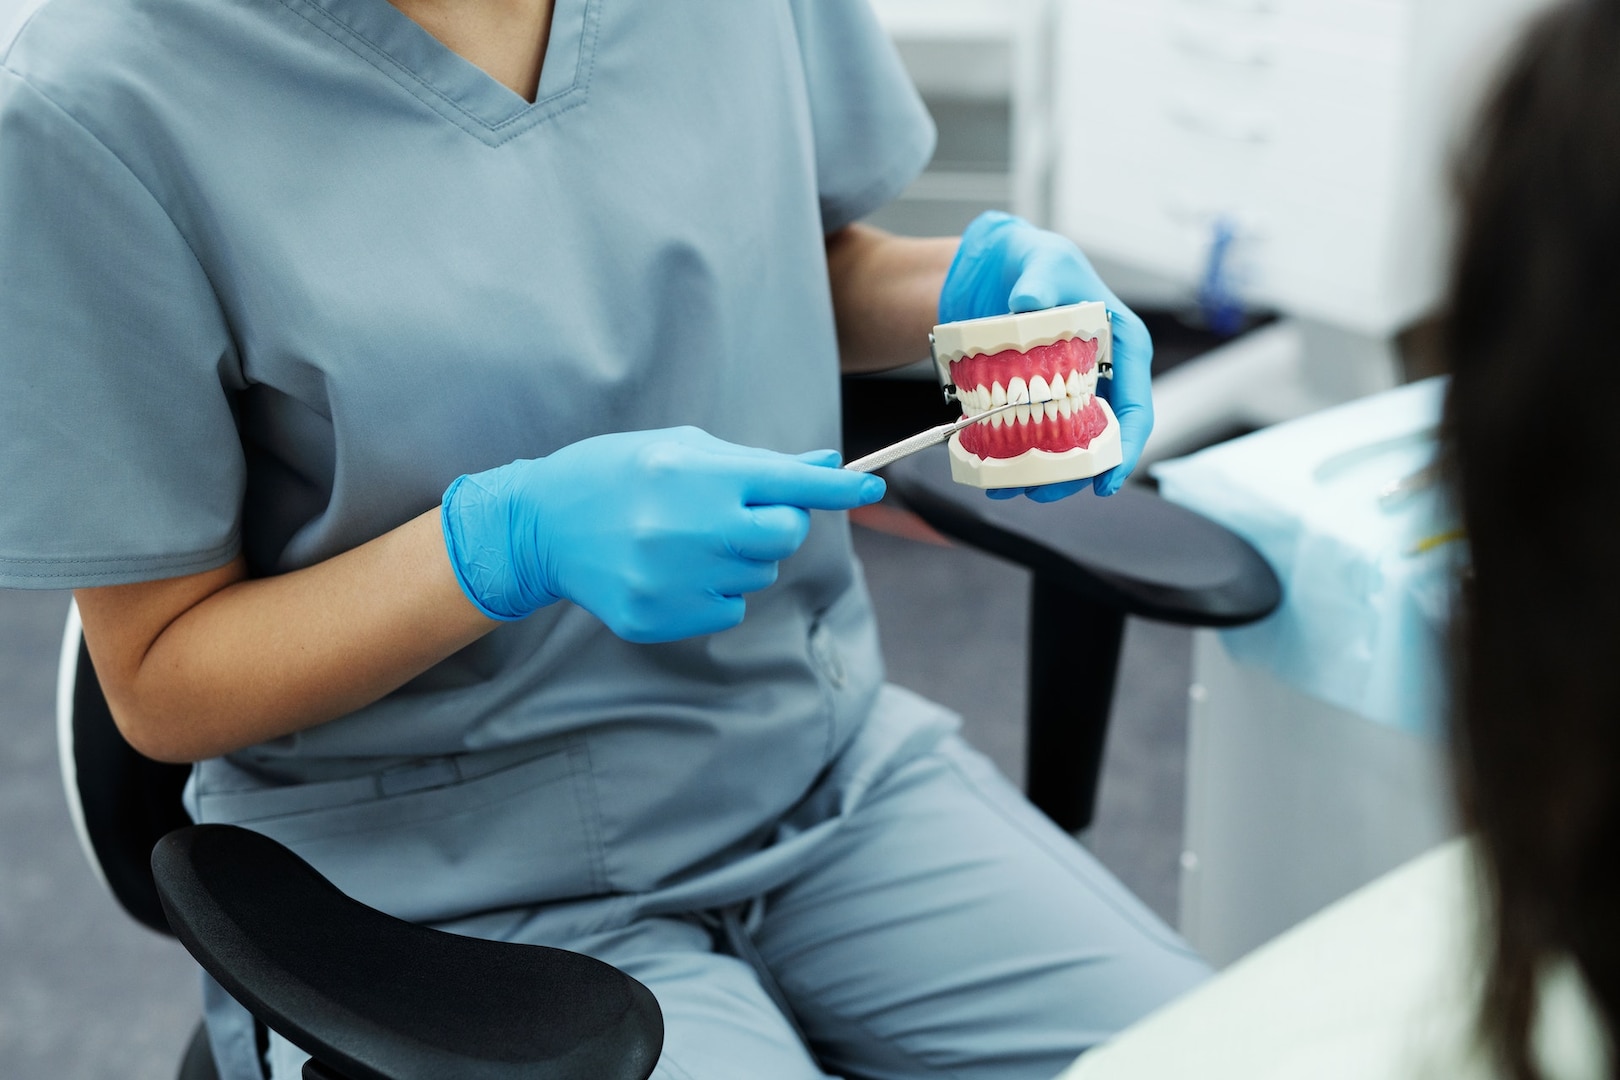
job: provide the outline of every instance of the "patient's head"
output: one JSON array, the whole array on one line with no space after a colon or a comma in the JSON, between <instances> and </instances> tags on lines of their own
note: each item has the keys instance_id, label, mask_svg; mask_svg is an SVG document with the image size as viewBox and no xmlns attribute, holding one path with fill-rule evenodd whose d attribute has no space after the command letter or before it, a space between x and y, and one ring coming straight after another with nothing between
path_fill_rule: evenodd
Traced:
<instances>
[{"instance_id":1,"label":"patient's head","mask_svg":"<svg viewBox=\"0 0 1620 1080\"><path fill-rule=\"evenodd\" d=\"M1574 957L1613 1033L1620 1032L1620 0L1586 0L1561 7L1537 23L1502 80L1461 163L1463 218L1444 336L1454 375L1446 426L1447 447L1473 558L1457 637L1457 771L1465 815L1482 835L1498 914L1496 951L1486 993L1485 1025L1516 1077L1532 1077L1526 1046L1536 969L1549 958Z\"/></svg>"}]
</instances>

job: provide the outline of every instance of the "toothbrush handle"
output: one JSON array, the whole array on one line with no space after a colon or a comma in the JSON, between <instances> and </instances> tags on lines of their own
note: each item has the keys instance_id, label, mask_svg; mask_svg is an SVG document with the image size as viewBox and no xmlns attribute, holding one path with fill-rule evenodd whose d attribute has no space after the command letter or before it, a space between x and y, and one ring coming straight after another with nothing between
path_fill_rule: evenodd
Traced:
<instances>
[{"instance_id":1,"label":"toothbrush handle","mask_svg":"<svg viewBox=\"0 0 1620 1080\"><path fill-rule=\"evenodd\" d=\"M932 428L849 463L844 466L846 470L869 473L910 455L946 441L952 433L959 429L958 424L950 423Z\"/></svg>"}]
</instances>

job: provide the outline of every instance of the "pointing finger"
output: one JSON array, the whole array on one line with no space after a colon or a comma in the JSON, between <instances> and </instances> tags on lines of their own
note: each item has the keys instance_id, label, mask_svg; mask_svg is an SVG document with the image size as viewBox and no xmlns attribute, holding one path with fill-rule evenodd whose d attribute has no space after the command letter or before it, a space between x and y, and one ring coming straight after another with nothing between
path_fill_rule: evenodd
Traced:
<instances>
[{"instance_id":1,"label":"pointing finger","mask_svg":"<svg viewBox=\"0 0 1620 1080\"><path fill-rule=\"evenodd\" d=\"M745 479L745 500L748 505L760 506L773 504L811 509L847 510L879 501L886 490L883 480L877 476L822 466L810 465L785 456L772 460L750 460L745 463L748 473Z\"/></svg>"}]
</instances>

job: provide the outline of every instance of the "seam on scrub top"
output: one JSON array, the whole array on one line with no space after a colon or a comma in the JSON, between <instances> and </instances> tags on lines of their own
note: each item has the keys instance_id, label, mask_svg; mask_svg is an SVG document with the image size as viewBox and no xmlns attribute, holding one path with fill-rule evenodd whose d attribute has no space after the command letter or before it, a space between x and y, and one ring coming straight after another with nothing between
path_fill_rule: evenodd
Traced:
<instances>
[{"instance_id":1,"label":"seam on scrub top","mask_svg":"<svg viewBox=\"0 0 1620 1080\"><path fill-rule=\"evenodd\" d=\"M227 540L213 548L175 555L144 555L89 557L20 557L0 556L0 568L30 564L37 564L70 568L56 573L38 572L24 569L16 570L15 576L28 579L47 580L82 576L99 577L115 576L136 568L135 564L148 564L143 568L167 570L187 567L194 563L206 564L218 557L225 556L227 560L237 554L240 546L239 528L234 528ZM82 570L75 571L71 569L89 564L105 564L109 563L132 564L87 574Z\"/></svg>"},{"instance_id":2,"label":"seam on scrub top","mask_svg":"<svg viewBox=\"0 0 1620 1080\"><path fill-rule=\"evenodd\" d=\"M600 0L586 0L585 19L589 36L588 46L583 36L581 42L581 52L589 55L583 75L576 69L575 79L567 91L562 91L535 102L531 109L538 108L542 103L555 101L577 88L578 100L558 108L535 120L535 124L560 116L585 104L587 99L596 61L601 17ZM502 145L526 131L529 126L512 132L495 145Z\"/></svg>"},{"instance_id":3,"label":"seam on scrub top","mask_svg":"<svg viewBox=\"0 0 1620 1080\"><path fill-rule=\"evenodd\" d=\"M937 138L925 140L923 145L907 148L928 151L914 168L910 158L897 155L888 163L881 176L848 198L838 200L839 209L858 208L858 213L844 215L848 218L836 228L843 228L893 200L925 169ZM874 199L874 195L882 196Z\"/></svg>"},{"instance_id":4,"label":"seam on scrub top","mask_svg":"<svg viewBox=\"0 0 1620 1080\"><path fill-rule=\"evenodd\" d=\"M584 18L587 25L588 40L582 36L580 51L588 56L583 75L577 68L574 80L569 87L533 103L528 109L503 122L501 127L532 116L532 122L509 132L489 146L496 147L502 146L543 122L563 115L586 103L596 60L601 14L599 5L602 0L586 0ZM577 100L540 115L533 115L542 105L559 101L567 95L577 91Z\"/></svg>"},{"instance_id":5,"label":"seam on scrub top","mask_svg":"<svg viewBox=\"0 0 1620 1080\"><path fill-rule=\"evenodd\" d=\"M589 40L591 59L583 80L578 71L569 86L525 106L512 116L497 124L488 123L397 59L359 30L324 8L317 8L319 18L329 20L363 43L374 56L362 51L321 24L313 14L295 6L295 0L277 0L288 10L392 81L399 82L388 68L396 71L465 118L469 123L462 124L449 117L456 125L492 147L501 145L544 120L558 116L580 105L587 94L590 74L594 67L597 28L592 24ZM582 100L538 116L541 108L578 90ZM525 119L529 123L493 142L484 138L484 133L495 134ZM599 0L586 0L585 19L590 22L590 16ZM388 69L377 61L387 60ZM586 42L582 36L581 47L583 52Z\"/></svg>"},{"instance_id":6,"label":"seam on scrub top","mask_svg":"<svg viewBox=\"0 0 1620 1080\"><path fill-rule=\"evenodd\" d=\"M360 41L391 67L427 92L431 94L480 127L490 130L492 126L480 120L459 103L428 82L348 23L325 9L320 9L320 16L335 23ZM394 76L374 57L357 49L287 0L280 0L284 7L313 26L332 40L392 80Z\"/></svg>"},{"instance_id":7,"label":"seam on scrub top","mask_svg":"<svg viewBox=\"0 0 1620 1080\"><path fill-rule=\"evenodd\" d=\"M79 130L121 167L159 209L165 219L191 255L213 298L221 323L226 329L232 351L239 357L240 351L230 331L231 326L217 288L191 240L175 221L165 205L146 184L138 173L94 132L67 109L34 84L24 75L0 61L0 67L64 117L71 125Z\"/></svg>"}]
</instances>

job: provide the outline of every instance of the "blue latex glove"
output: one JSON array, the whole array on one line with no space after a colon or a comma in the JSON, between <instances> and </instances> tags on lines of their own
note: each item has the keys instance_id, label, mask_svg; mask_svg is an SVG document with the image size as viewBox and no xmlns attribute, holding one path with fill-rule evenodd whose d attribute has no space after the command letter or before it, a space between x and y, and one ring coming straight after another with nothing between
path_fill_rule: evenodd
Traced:
<instances>
[{"instance_id":1,"label":"blue latex glove","mask_svg":"<svg viewBox=\"0 0 1620 1080\"><path fill-rule=\"evenodd\" d=\"M485 614L500 620L516 620L560 599L568 599L595 615L620 637L636 643L666 642L725 630L743 621L745 595L775 582L779 563L800 548L810 528L809 509L846 510L880 500L885 488L881 478L839 470L835 451L819 451L799 457L727 443L693 427L671 429L601 435L565 447L542 459L522 460L452 482L442 500L442 520L449 557L464 592Z\"/></svg>"},{"instance_id":2,"label":"blue latex glove","mask_svg":"<svg viewBox=\"0 0 1620 1080\"><path fill-rule=\"evenodd\" d=\"M1109 402L1120 424L1123 463L1091 480L1033 487L991 490L991 497L1010 498L1022 493L1045 503L1076 493L1091 483L1099 496L1117 493L1136 466L1153 425L1150 379L1153 345L1144 323L1107 288L1080 249L1068 239L1009 214L991 210L978 216L965 231L938 300L940 323L1033 311L1087 301L1101 301L1108 306L1113 337L1113 378L1099 381L1097 392Z\"/></svg>"}]
</instances>

